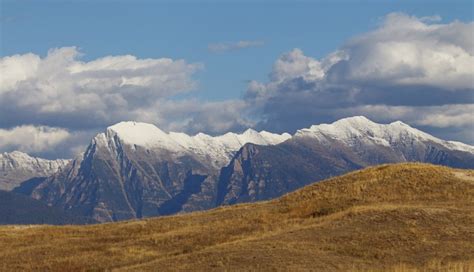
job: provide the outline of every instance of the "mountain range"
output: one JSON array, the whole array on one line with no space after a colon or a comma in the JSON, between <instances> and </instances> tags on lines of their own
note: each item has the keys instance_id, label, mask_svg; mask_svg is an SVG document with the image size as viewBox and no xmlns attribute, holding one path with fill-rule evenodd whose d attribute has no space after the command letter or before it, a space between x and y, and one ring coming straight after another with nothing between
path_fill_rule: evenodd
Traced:
<instances>
[{"instance_id":1,"label":"mountain range","mask_svg":"<svg viewBox=\"0 0 474 272\"><path fill-rule=\"evenodd\" d=\"M71 161L69 160L60 159L56 160L48 160L40 158L32 157L25 153L17 151L9 153L5 152L0 154L0 190L5 190L9 191L20 185L23 182L29 179L49 176L62 169Z\"/></svg>"},{"instance_id":2,"label":"mountain range","mask_svg":"<svg viewBox=\"0 0 474 272\"><path fill-rule=\"evenodd\" d=\"M48 177L22 183L14 192L26 194L50 206L102 222L114 221L164 215L208 209L223 205L272 199L293 191L310 183L372 165L416 161L462 168L474 168L474 147L462 143L441 140L399 121L388 124L377 124L362 116L357 116L339 120L331 124L322 124L299 130L293 134L275 134L263 131L259 132L250 129L241 134L229 133L214 137L200 133L194 136L173 132L167 133L150 124L135 122L122 122L112 126L94 137L82 155L57 168L56 172Z\"/></svg>"}]
</instances>

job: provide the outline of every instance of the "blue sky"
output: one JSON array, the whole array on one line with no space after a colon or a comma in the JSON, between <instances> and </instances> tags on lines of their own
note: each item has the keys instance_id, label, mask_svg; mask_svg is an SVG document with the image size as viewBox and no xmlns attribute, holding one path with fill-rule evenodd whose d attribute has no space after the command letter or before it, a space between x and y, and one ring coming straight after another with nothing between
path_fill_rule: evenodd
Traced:
<instances>
[{"instance_id":1,"label":"blue sky","mask_svg":"<svg viewBox=\"0 0 474 272\"><path fill-rule=\"evenodd\" d=\"M19 1L1 0L0 66L0 152L18 150L49 158L68 157L81 152L93 136L107 127L121 121L130 120L152 123L166 131L180 131L192 134L200 132L216 135L230 131L241 132L250 127L259 130L294 133L298 129L355 115L363 115L381 124L399 120L443 139L474 144L474 1L189 1Z\"/></svg>"},{"instance_id":2,"label":"blue sky","mask_svg":"<svg viewBox=\"0 0 474 272\"><path fill-rule=\"evenodd\" d=\"M249 1L207 1L203 2L191 1L120 1L2 1L1 56L31 52L44 56L51 47L77 46L84 55L82 60L89 60L109 55L131 54L141 58L154 58L167 57L202 63L206 67L195 75L199 85L192 95L207 100L222 100L241 96L245 92L248 80L265 81L275 59L283 53L298 47L311 57L320 58L335 50L351 37L375 28L383 17L390 12L402 12L419 17L439 15L444 23L455 20L470 21L473 16L473 1L295 1L257 1L253 3ZM230 52L218 53L209 52L208 45L213 43L236 42L241 40L262 41L265 45Z\"/></svg>"}]
</instances>

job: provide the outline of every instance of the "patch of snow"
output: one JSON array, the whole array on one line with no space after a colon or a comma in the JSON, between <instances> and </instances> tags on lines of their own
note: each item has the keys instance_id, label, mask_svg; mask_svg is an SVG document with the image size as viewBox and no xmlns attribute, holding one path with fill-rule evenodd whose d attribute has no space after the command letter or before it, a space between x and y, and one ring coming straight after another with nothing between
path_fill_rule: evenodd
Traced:
<instances>
[{"instance_id":1,"label":"patch of snow","mask_svg":"<svg viewBox=\"0 0 474 272\"><path fill-rule=\"evenodd\" d=\"M106 145L117 138L123 143L132 146L140 146L154 150L163 149L178 155L189 154L199 157L217 167L223 167L241 147L247 143L252 143L260 145L275 145L292 138L289 133L277 134L264 131L257 132L251 128L240 134L230 132L219 136L212 136L202 133L191 136L185 133L177 132L166 133L154 125L140 122L122 122L107 128L105 133L98 134L94 139L97 143L102 143ZM418 141L422 143L429 141L440 144L452 150L457 150L474 153L474 147L457 142L444 141L414 128L400 121L393 122L389 124L378 124L362 116L341 119L331 124L314 125L309 128L298 130L293 137L313 137L322 142L334 140L338 140L350 146L356 145L361 143L386 146L390 147L396 143Z\"/></svg>"},{"instance_id":2,"label":"patch of snow","mask_svg":"<svg viewBox=\"0 0 474 272\"><path fill-rule=\"evenodd\" d=\"M70 160L63 159L51 160L44 159L31 156L25 153L18 151L11 152L5 152L0 155L0 168L9 167L15 168L20 167L24 169L28 169L32 170L43 169L48 172L55 172L60 168L65 166Z\"/></svg>"},{"instance_id":3,"label":"patch of snow","mask_svg":"<svg viewBox=\"0 0 474 272\"><path fill-rule=\"evenodd\" d=\"M464 151L467 152L474 153L474 146L471 146L460 142L454 141L443 141L445 145L446 146L451 149L454 150Z\"/></svg>"},{"instance_id":4,"label":"patch of snow","mask_svg":"<svg viewBox=\"0 0 474 272\"><path fill-rule=\"evenodd\" d=\"M295 134L296 137L310 137L315 138L323 142L332 139L338 140L350 146L360 142L376 144L390 147L392 144L407 141L413 141L426 142L430 141L441 145L449 149L467 152L474 153L474 147L462 143L442 140L412 127L400 121L396 121L389 124L379 124L374 122L363 116L355 116L341 119L331 124L326 124L314 125L309 128L298 130Z\"/></svg>"},{"instance_id":5,"label":"patch of snow","mask_svg":"<svg viewBox=\"0 0 474 272\"><path fill-rule=\"evenodd\" d=\"M156 147L160 147L164 149L175 150L179 149L179 146L176 141L180 139L174 139L169 135L161 130L157 127L151 124L138 122L121 122L119 123L107 128L107 136L114 136L116 135L126 144L142 146L151 148Z\"/></svg>"},{"instance_id":6,"label":"patch of snow","mask_svg":"<svg viewBox=\"0 0 474 272\"><path fill-rule=\"evenodd\" d=\"M278 144L287 140L291 138L292 136L291 134L287 133L280 134L276 134L265 131L261 131L260 134L265 140L267 143L273 145Z\"/></svg>"},{"instance_id":7,"label":"patch of snow","mask_svg":"<svg viewBox=\"0 0 474 272\"><path fill-rule=\"evenodd\" d=\"M167 133L152 124L137 122L120 122L118 124L108 127L105 134L103 133L96 136L94 141L107 145L107 142L117 137L125 144L133 146L142 146L151 149L164 149L179 154L186 153L190 153L209 161L217 167L222 167L227 163L235 152L247 143L252 143L260 145L273 145L278 144L292 137L289 133L279 134L274 134L266 131L258 132L252 129L247 130L241 134L231 133L231 132L215 137L202 133L192 136L178 132L171 132Z\"/></svg>"},{"instance_id":8,"label":"patch of snow","mask_svg":"<svg viewBox=\"0 0 474 272\"><path fill-rule=\"evenodd\" d=\"M16 181L20 182L33 177L42 177L49 176L64 168L70 161L64 159L50 160L29 156L28 154L18 151L0 153L0 173L2 174L1 179L4 180ZM6 184L4 189L9 190L18 185L17 183Z\"/></svg>"}]
</instances>

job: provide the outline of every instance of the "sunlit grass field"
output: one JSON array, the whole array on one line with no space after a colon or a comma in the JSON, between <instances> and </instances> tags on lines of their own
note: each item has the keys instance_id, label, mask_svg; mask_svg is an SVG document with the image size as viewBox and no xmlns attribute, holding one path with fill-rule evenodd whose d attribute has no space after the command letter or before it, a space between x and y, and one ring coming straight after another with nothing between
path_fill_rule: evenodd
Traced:
<instances>
[{"instance_id":1,"label":"sunlit grass field","mask_svg":"<svg viewBox=\"0 0 474 272\"><path fill-rule=\"evenodd\" d=\"M223 207L203 212L134 221L85 226L0 226L0 269L6 271L26 270L57 271L99 270L208 271L240 270L331 271L474 271L474 171L453 169L425 164L406 163L374 167L316 183L272 201Z\"/></svg>"}]
</instances>

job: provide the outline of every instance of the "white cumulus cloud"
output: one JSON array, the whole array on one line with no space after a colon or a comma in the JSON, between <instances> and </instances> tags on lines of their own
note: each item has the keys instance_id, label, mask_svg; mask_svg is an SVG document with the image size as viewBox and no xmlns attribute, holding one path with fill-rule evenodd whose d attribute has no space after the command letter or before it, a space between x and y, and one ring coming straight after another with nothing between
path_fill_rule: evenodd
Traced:
<instances>
[{"instance_id":1,"label":"white cumulus cloud","mask_svg":"<svg viewBox=\"0 0 474 272\"><path fill-rule=\"evenodd\" d=\"M443 132L440 128L450 131L450 135L471 135L471 137L459 139L470 143L474 141L473 135L474 75L474 22L467 23L456 21L448 23L440 23L441 18L437 16L419 18L399 13L393 13L386 16L376 29L351 39L332 53L319 60L305 55L301 49L295 49L282 55L275 61L268 82L250 81L245 97L246 101L261 118L260 127L268 129L283 130L293 130L319 122L329 122L342 117L362 114L379 121L390 121L401 119L414 125L435 129L438 136L443 137Z\"/></svg>"},{"instance_id":2,"label":"white cumulus cloud","mask_svg":"<svg viewBox=\"0 0 474 272\"><path fill-rule=\"evenodd\" d=\"M68 122L80 125L84 123L101 125L127 118L129 112L146 107L161 99L170 97L193 90L197 86L192 77L195 72L201 69L202 65L197 63L190 64L182 60L173 60L168 58L154 59L140 59L132 55L109 56L89 61L80 61L81 53L74 47L64 47L50 50L44 58L31 53L20 55L8 56L0 59L0 123L10 125L18 121L26 123L34 123L39 118L46 120L56 119L57 125L63 125ZM61 123L61 118L69 119Z\"/></svg>"},{"instance_id":3,"label":"white cumulus cloud","mask_svg":"<svg viewBox=\"0 0 474 272\"><path fill-rule=\"evenodd\" d=\"M471 88L473 84L474 64L474 40L471 35L474 31L474 23L464 23L456 21L445 24L432 23L432 20L421 19L403 14L394 13L387 16L379 28L373 31L357 37L348 42L341 50L347 55L347 59L335 66L333 72L337 74L338 80L357 81L382 81L386 83L403 84L421 84L451 89Z\"/></svg>"},{"instance_id":4,"label":"white cumulus cloud","mask_svg":"<svg viewBox=\"0 0 474 272\"><path fill-rule=\"evenodd\" d=\"M23 125L8 129L0 129L0 149L19 150L26 152L32 153L46 151L49 149L53 149L59 144L68 139L72 135L65 129L42 126Z\"/></svg>"}]
</instances>

